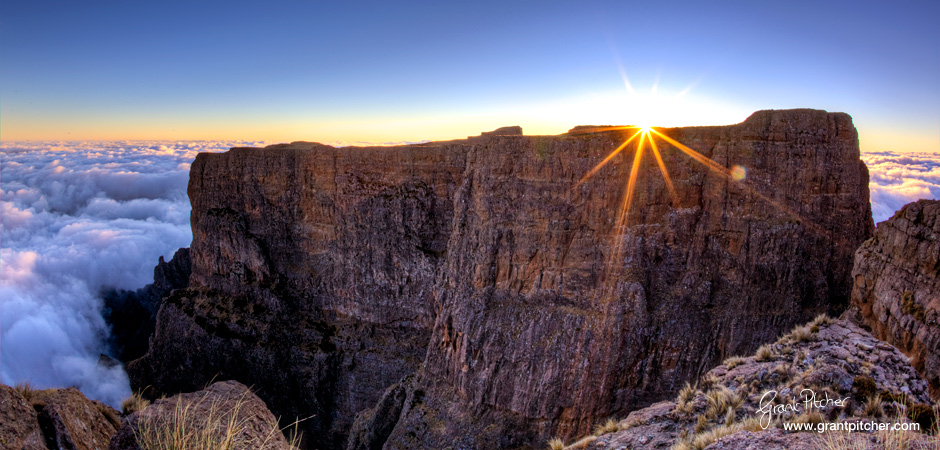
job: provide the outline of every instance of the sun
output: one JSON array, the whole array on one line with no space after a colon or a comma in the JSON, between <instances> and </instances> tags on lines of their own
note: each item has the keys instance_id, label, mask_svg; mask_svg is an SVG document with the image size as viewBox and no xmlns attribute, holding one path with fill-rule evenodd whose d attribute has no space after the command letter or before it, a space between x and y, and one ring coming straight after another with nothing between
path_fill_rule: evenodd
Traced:
<instances>
[{"instance_id":1,"label":"sun","mask_svg":"<svg viewBox=\"0 0 940 450\"><path fill-rule=\"evenodd\" d=\"M805 219L795 212L761 193L747 182L747 168L739 165L727 168L699 152L685 145L650 125L636 125L616 128L627 132L628 137L576 183L576 188L599 171L633 143L632 161L616 219L614 230L616 242L608 264L610 269L620 257L627 223L634 200L640 166L645 155L650 154L655 159L657 167L663 178L671 199L672 207L681 207L681 200L675 188L656 140L664 141L668 146L679 150L684 154L701 164L711 172L721 177L770 204L780 211L802 222L812 229L822 232L821 228Z\"/></svg>"}]
</instances>

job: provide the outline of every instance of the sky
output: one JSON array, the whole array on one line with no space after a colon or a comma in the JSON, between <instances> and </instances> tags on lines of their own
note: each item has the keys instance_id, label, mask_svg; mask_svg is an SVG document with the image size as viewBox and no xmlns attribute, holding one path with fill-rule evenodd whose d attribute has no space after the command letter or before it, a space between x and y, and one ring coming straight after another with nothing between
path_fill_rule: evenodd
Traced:
<instances>
[{"instance_id":1,"label":"sky","mask_svg":"<svg viewBox=\"0 0 940 450\"><path fill-rule=\"evenodd\" d=\"M0 3L0 140L231 139L272 141L393 142L459 138L507 125L521 125L527 134L559 134L578 124L718 125L740 122L755 110L806 107L851 113L859 130L862 150L940 152L940 24L940 5L935 1L885 2L771 2L755 1L695 2L515 1L493 2L322 2L291 0L259 2L38 1L6 0Z\"/></svg>"}]
</instances>

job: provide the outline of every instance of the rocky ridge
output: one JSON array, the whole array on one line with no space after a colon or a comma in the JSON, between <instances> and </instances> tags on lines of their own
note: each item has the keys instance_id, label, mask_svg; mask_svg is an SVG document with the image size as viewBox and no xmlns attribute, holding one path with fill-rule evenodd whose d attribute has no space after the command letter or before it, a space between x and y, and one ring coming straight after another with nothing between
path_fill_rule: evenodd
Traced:
<instances>
[{"instance_id":1,"label":"rocky ridge","mask_svg":"<svg viewBox=\"0 0 940 450\"><path fill-rule=\"evenodd\" d=\"M873 237L865 242L856 252L853 273L852 307L845 315L870 328L875 336L896 346L911 357L913 365L928 381L934 398L940 399L940 200L921 200L905 206L890 219L879 224Z\"/></svg>"},{"instance_id":2,"label":"rocky ridge","mask_svg":"<svg viewBox=\"0 0 940 450\"><path fill-rule=\"evenodd\" d=\"M679 387L729 355L744 353L822 312L839 313L849 302L852 253L872 233L867 170L859 159L857 135L848 115L810 110L760 111L739 125L659 130L726 167L746 167L747 180L740 182L715 174L665 143L659 145L677 195L673 200L653 158L643 159L633 212L621 228L616 219L632 157L617 160L581 185L577 181L629 135L623 130L578 131L559 136L519 136L515 130L463 140L396 147L338 149L317 144L301 143L199 155L192 166L189 194L193 205L192 273L189 287L176 291L162 304L149 353L127 366L135 388L152 387L151 396L190 390L217 376L253 385L275 413L287 417L316 415L305 427L309 447L344 448L352 427L352 448L517 448L536 444L553 435L572 436L586 432L597 420L671 396Z\"/></svg>"},{"instance_id":3,"label":"rocky ridge","mask_svg":"<svg viewBox=\"0 0 940 450\"><path fill-rule=\"evenodd\" d=\"M752 356L730 358L704 375L698 382L685 388L675 400L661 402L631 413L625 419L599 426L594 434L570 444L567 449L681 449L807 449L831 448L878 449L888 448L929 449L940 448L940 436L928 432L937 426L938 406L932 406L925 380L918 375L905 355L850 322L820 317L782 337L774 343L763 346ZM819 433L816 429L799 432L785 430L784 423L818 425L837 422L856 423L918 423L925 432L847 432ZM766 405L796 405L776 412ZM893 446L888 443L904 440L905 445Z\"/></svg>"}]
</instances>

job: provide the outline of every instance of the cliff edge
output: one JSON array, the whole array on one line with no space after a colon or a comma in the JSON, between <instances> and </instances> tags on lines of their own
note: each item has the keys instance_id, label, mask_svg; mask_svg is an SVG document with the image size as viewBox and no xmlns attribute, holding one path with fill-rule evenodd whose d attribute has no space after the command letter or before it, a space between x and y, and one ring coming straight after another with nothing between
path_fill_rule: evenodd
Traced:
<instances>
[{"instance_id":1,"label":"cliff edge","mask_svg":"<svg viewBox=\"0 0 940 450\"><path fill-rule=\"evenodd\" d=\"M940 200L921 200L905 206L890 219L879 224L873 237L865 242L856 253L853 274L852 308L845 315L870 328L875 336L896 346L910 357L915 368L927 379L933 398L940 398L940 312Z\"/></svg>"}]
</instances>

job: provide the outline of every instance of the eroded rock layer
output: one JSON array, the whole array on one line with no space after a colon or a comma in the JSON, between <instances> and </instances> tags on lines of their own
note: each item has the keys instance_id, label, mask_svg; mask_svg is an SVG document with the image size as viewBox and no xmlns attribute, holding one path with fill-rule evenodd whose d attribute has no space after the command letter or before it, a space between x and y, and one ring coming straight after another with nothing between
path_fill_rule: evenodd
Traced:
<instances>
[{"instance_id":1,"label":"eroded rock layer","mask_svg":"<svg viewBox=\"0 0 940 450\"><path fill-rule=\"evenodd\" d=\"M928 380L933 398L940 398L940 201L922 200L905 206L890 219L879 224L874 236L863 244L856 254L853 275L852 309L846 315L871 328L874 335L893 344L911 357L913 366Z\"/></svg>"},{"instance_id":2,"label":"eroded rock layer","mask_svg":"<svg viewBox=\"0 0 940 450\"><path fill-rule=\"evenodd\" d=\"M154 394L196 389L216 375L252 385L277 415L309 417L306 436L320 448L341 448L358 412L365 411L353 432L356 448L510 448L543 443L550 435L572 436L584 432L599 419L662 399L728 355L749 353L783 331L822 312L841 312L849 302L852 252L872 233L867 170L859 158L857 134L848 115L810 110L760 111L739 125L659 130L727 168L739 166L748 174L742 182L712 171L661 139L657 145L676 191L673 198L649 149L639 163L636 195L624 227L617 220L633 159L632 147L584 183L577 182L633 131L577 129L561 136L526 136L503 132L465 140L395 147L339 148L303 143L199 155L192 166L189 194L193 205L192 275L188 289L178 291L162 305L150 351L128 367L134 387L154 387Z\"/></svg>"}]
</instances>

